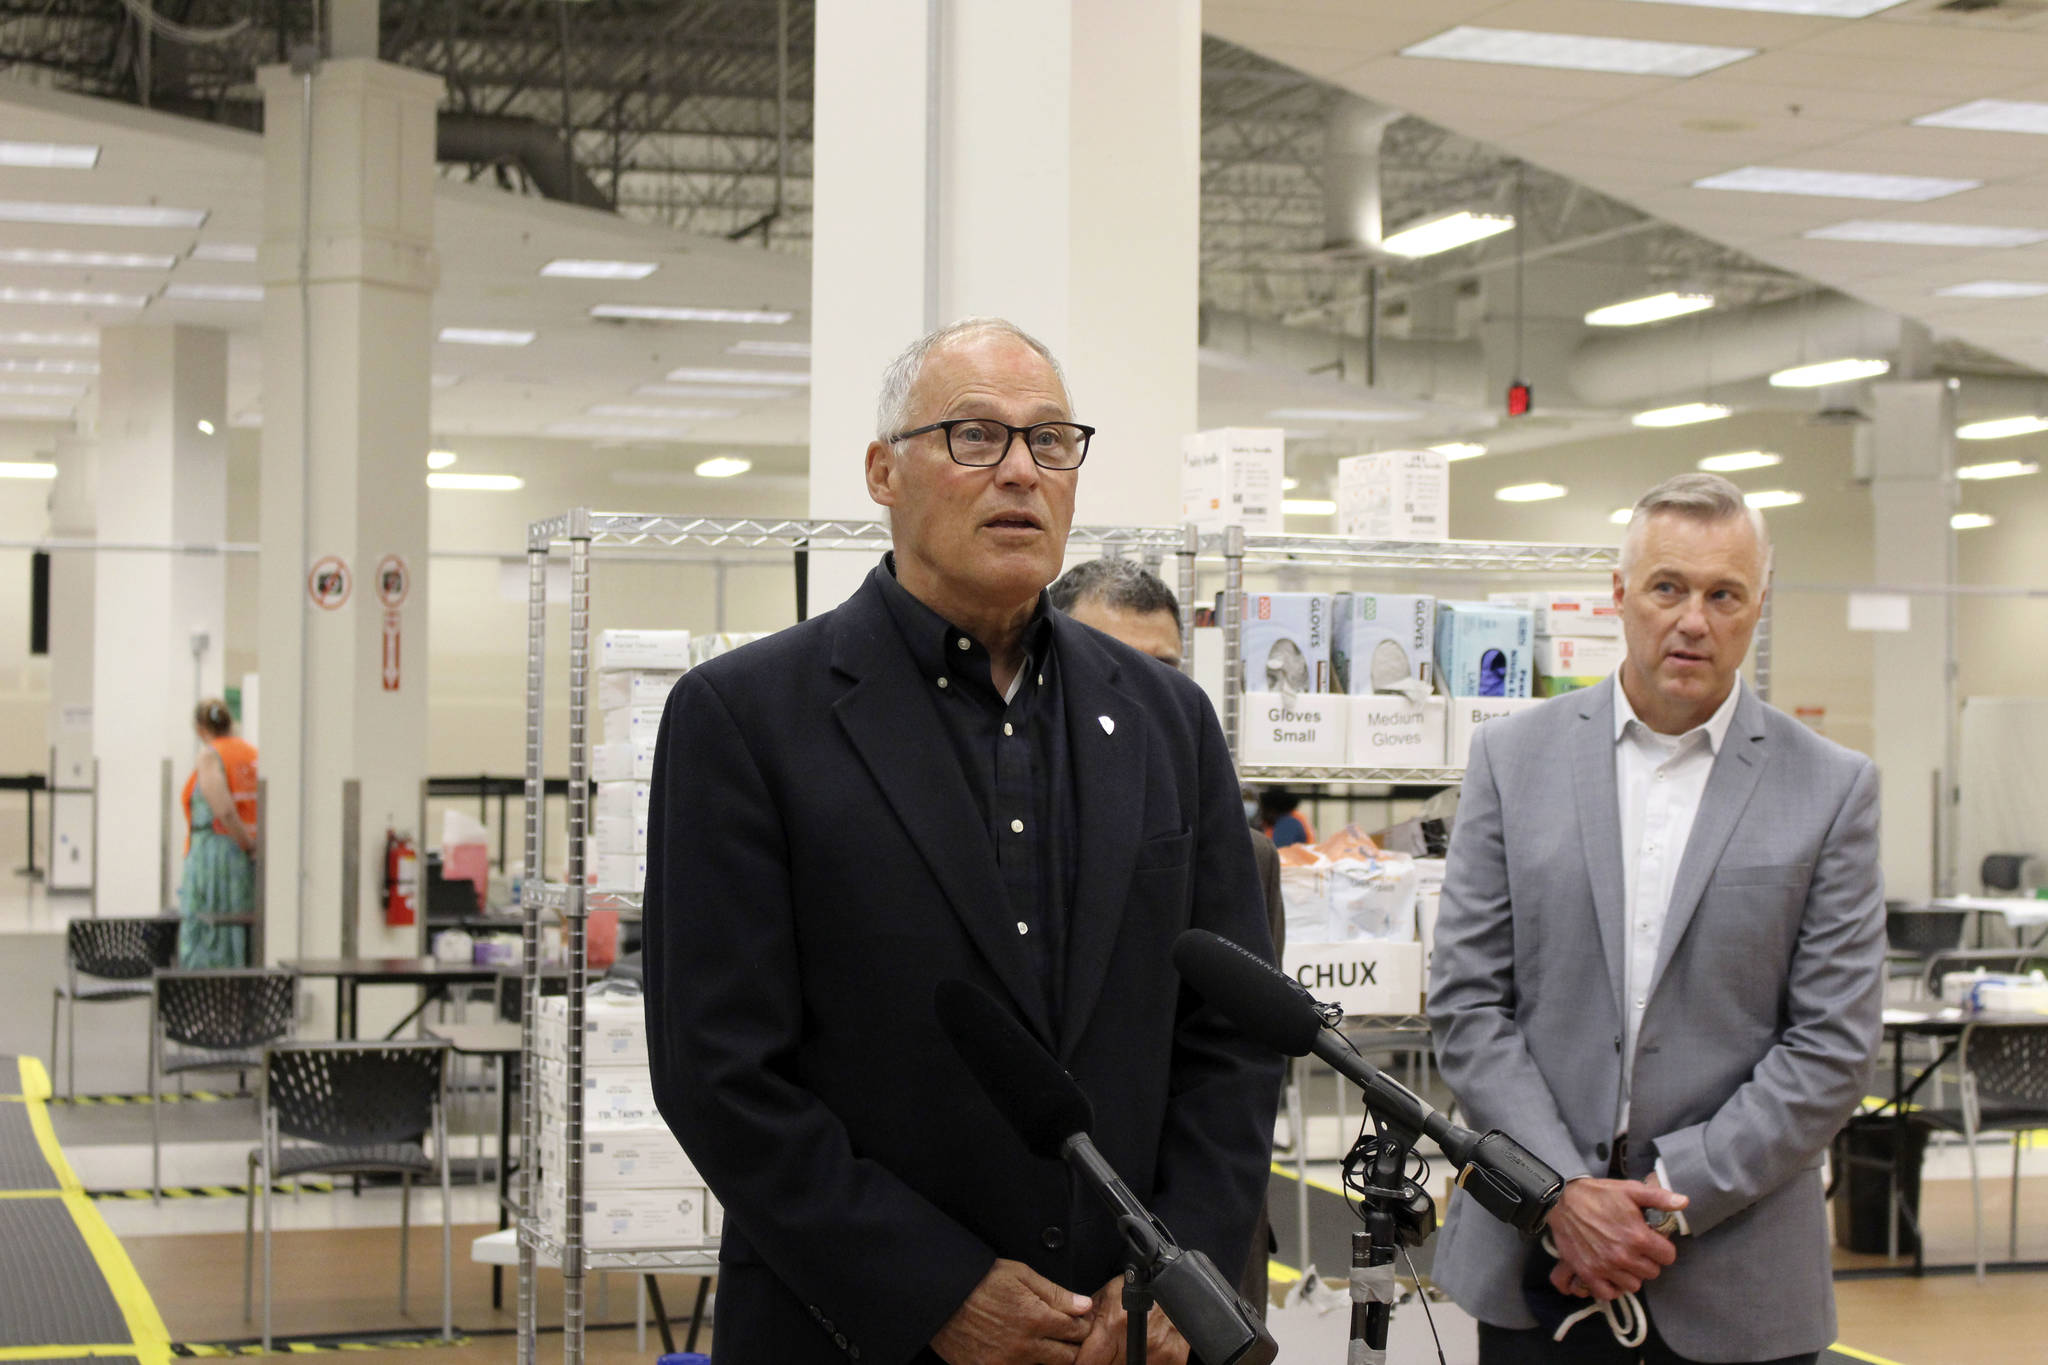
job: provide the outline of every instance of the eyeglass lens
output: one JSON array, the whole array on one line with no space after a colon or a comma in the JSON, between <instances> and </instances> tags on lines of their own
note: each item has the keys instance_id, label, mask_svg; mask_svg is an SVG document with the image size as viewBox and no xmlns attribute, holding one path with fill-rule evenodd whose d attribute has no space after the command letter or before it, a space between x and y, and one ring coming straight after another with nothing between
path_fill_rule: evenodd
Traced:
<instances>
[{"instance_id":1,"label":"eyeglass lens","mask_svg":"<svg viewBox=\"0 0 2048 1365\"><path fill-rule=\"evenodd\" d=\"M1081 463L1087 449L1087 432L1078 424L1051 422L1034 425L1024 430L1021 434L1033 459L1042 466L1052 468L1073 468ZM949 448L954 459L964 465L991 466L999 463L1006 453L1012 433L1005 425L994 422L965 421L954 425L949 432Z\"/></svg>"}]
</instances>

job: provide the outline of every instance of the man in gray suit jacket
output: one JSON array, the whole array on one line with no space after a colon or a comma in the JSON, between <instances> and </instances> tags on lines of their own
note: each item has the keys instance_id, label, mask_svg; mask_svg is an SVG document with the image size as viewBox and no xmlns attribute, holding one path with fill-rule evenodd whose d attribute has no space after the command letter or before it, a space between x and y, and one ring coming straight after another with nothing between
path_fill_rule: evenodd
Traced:
<instances>
[{"instance_id":1,"label":"man in gray suit jacket","mask_svg":"<svg viewBox=\"0 0 2048 1365\"><path fill-rule=\"evenodd\" d=\"M1488 724L1473 739L1437 924L1429 1009L1442 1070L1473 1127L1508 1131L1569 1180L1541 1249L1454 1195L1434 1263L1437 1282L1480 1321L1481 1365L1577 1361L1811 1362L1833 1339L1835 1320L1820 1166L1824 1149L1862 1094L1879 1038L1883 928L1876 767L1759 701L1738 678L1769 582L1769 548L1760 518L1716 475L1684 475L1652 489L1636 507L1613 584L1626 635L1626 661L1613 679ZM1634 1293L1648 1313L1647 1341L1624 1348L1598 1312L1554 1340L1553 1329L1576 1309Z\"/></svg>"}]
</instances>

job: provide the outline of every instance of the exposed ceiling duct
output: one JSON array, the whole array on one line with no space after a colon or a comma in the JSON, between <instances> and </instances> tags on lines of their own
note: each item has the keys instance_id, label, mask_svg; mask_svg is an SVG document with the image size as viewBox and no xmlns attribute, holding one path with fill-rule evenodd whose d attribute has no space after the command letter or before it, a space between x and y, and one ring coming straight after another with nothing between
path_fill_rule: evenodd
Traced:
<instances>
[{"instance_id":1,"label":"exposed ceiling duct","mask_svg":"<svg viewBox=\"0 0 2048 1365\"><path fill-rule=\"evenodd\" d=\"M1777 302L1735 312L1711 313L1649 329L1620 329L1613 335L1590 338L1575 351L1568 369L1571 384L1583 401L1594 406L1620 406L1676 392L1692 392L1755 378L1795 366L1850 357L1893 358L1901 343L1901 321L1896 315L1833 293Z\"/></svg>"},{"instance_id":2,"label":"exposed ceiling duct","mask_svg":"<svg viewBox=\"0 0 2048 1365\"><path fill-rule=\"evenodd\" d=\"M1366 256L1378 252L1383 237L1382 144L1386 128L1403 115L1398 112L1346 92L1333 101L1326 117L1323 188L1325 225L1323 251Z\"/></svg>"},{"instance_id":3,"label":"exposed ceiling duct","mask_svg":"<svg viewBox=\"0 0 2048 1365\"><path fill-rule=\"evenodd\" d=\"M440 162L479 165L514 165L520 169L545 198L589 207L611 209L611 200L568 153L560 131L530 119L443 110L437 120L436 156Z\"/></svg>"},{"instance_id":4,"label":"exposed ceiling duct","mask_svg":"<svg viewBox=\"0 0 2048 1365\"><path fill-rule=\"evenodd\" d=\"M1417 341L1394 338L1380 340L1377 347L1376 384L1366 389L1367 345L1365 339L1293 326L1205 306L1200 315L1199 337L1202 347L1231 351L1274 366L1351 380L1360 386L1361 392L1382 396L1391 404L1408 397L1477 407L1484 403L1484 366L1478 341Z\"/></svg>"}]
</instances>

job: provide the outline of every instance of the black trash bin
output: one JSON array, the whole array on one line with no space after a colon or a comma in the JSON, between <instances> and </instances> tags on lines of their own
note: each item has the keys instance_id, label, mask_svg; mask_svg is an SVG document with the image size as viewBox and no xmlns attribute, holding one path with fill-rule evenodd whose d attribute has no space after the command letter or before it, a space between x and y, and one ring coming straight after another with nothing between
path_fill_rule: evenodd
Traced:
<instances>
[{"instance_id":1,"label":"black trash bin","mask_svg":"<svg viewBox=\"0 0 2048 1365\"><path fill-rule=\"evenodd\" d=\"M1835 1138L1831 1158L1834 1183L1832 1193L1835 1243L1847 1251L1882 1255L1887 1252L1888 1208L1895 1144L1899 1144L1898 1186L1904 1213L1899 1222L1898 1255L1911 1257L1917 1251L1920 1175L1928 1131L1923 1125L1907 1122L1902 1138L1891 1115L1855 1115Z\"/></svg>"}]
</instances>

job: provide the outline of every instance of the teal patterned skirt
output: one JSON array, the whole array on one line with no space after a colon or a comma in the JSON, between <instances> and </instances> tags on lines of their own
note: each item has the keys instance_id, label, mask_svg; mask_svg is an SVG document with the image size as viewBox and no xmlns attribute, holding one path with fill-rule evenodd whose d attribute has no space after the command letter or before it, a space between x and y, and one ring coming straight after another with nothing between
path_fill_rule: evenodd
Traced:
<instances>
[{"instance_id":1,"label":"teal patterned skirt","mask_svg":"<svg viewBox=\"0 0 2048 1365\"><path fill-rule=\"evenodd\" d=\"M247 966L247 927L211 922L211 915L248 915L254 907L253 861L230 838L211 829L214 816L203 795L195 790L192 797L192 832L190 848L184 864L179 893L180 917L179 964L188 969Z\"/></svg>"}]
</instances>

